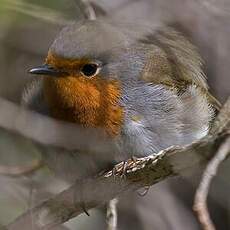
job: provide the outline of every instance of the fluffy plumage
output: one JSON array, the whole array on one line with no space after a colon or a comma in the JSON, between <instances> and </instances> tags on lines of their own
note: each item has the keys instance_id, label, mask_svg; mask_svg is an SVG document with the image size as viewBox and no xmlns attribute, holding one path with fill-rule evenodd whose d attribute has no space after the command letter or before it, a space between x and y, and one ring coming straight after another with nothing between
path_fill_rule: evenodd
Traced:
<instances>
[{"instance_id":1,"label":"fluffy plumage","mask_svg":"<svg viewBox=\"0 0 230 230\"><path fill-rule=\"evenodd\" d=\"M28 87L23 97L24 104L30 108L62 119L83 125L105 127L103 125L109 117L105 116L106 111L112 108L120 108L120 121L116 120L114 116L110 117L110 123L119 124L119 131L112 136L115 148L107 155L107 161L124 160L131 156L145 156L161 150L172 145L184 145L204 136L208 131L214 112L214 107L218 107L218 104L209 93L202 67L202 61L195 47L179 33L169 27L132 29L129 25L116 24L112 22L98 21L86 21L80 23L76 23L64 28L51 46L49 52L68 63L73 62L79 63L83 60L89 62L99 61L102 65L100 72L97 76L83 80L79 73L78 65L73 65L74 72L67 68L65 71L71 71L65 76L54 79L50 76L38 80ZM93 85L97 80L97 94L102 96L103 110L98 111L105 120L98 123L85 121L92 118L92 112L97 111L93 107L97 101L89 101L96 99L92 96L92 88L86 86ZM119 85L117 89L116 100L106 102L103 98L105 94L106 86L110 82L115 82ZM100 154L96 155L92 152L88 153L88 161L94 162L100 162ZM84 91L84 101L81 88L71 87L80 81ZM58 82L64 81L63 89L54 85ZM72 170L81 160L78 156L74 162ZM52 63L47 62L54 68L61 68ZM78 119L66 119L77 115ZM51 95L56 94L56 100L52 99ZM68 116L63 115L68 109ZM48 164L52 165L50 158ZM55 109L55 114L51 112Z\"/></svg>"}]
</instances>

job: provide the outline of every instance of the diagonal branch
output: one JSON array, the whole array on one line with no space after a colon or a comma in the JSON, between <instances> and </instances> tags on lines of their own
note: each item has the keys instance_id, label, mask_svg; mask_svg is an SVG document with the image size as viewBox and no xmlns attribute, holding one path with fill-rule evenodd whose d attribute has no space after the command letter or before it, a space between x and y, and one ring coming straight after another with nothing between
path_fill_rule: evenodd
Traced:
<instances>
[{"instance_id":1,"label":"diagonal branch","mask_svg":"<svg viewBox=\"0 0 230 230\"><path fill-rule=\"evenodd\" d=\"M6 100L0 97L0 127L7 130L12 131L32 141L37 144L45 146L54 146L60 148L64 148L68 150L77 150L90 151L90 149L95 149L98 145L98 151L103 152L107 152L111 149L113 145L111 141L106 137L101 129L97 128L83 128L77 125L63 122L44 116L34 112L29 111L18 106L13 103Z\"/></svg>"},{"instance_id":2,"label":"diagonal branch","mask_svg":"<svg viewBox=\"0 0 230 230\"><path fill-rule=\"evenodd\" d=\"M188 168L196 167L198 163L204 163L214 155L218 147L230 134L224 134L214 137L209 137L205 138L200 141L188 146L180 148L178 147L173 147L166 150L162 151L157 155L152 155L144 158L140 158L134 161L130 160L128 162L126 176L121 178L123 163L116 164L115 169L95 178L77 181L74 185L56 196L44 202L30 210L18 218L13 223L8 226L9 230L23 229L27 230L31 229L30 223L31 213L32 213L34 221L33 229L38 230L51 229L84 212L84 209L88 210L102 205L125 192L128 192L136 190L144 186L152 185L163 180L168 177L175 175L180 172L184 172Z\"/></svg>"},{"instance_id":3,"label":"diagonal branch","mask_svg":"<svg viewBox=\"0 0 230 230\"><path fill-rule=\"evenodd\" d=\"M223 119L226 125L222 125L222 130L219 130L190 145L182 147L172 147L150 156L133 160L131 159L127 161L126 172L125 178L121 176L123 172L123 162L116 165L111 171L95 177L83 180L79 180L73 185L66 190L26 212L20 216L12 223L8 227L9 230L14 230L19 229L30 230L31 228L30 224L31 213L33 217L33 230L41 230L52 229L69 220L70 219L79 215L85 211L102 205L114 198L126 192L134 191L142 187L152 185L176 174L185 172L189 168L194 168L198 165L207 163L215 154L219 148L220 145L230 136L229 127L230 114L228 110L223 110L218 117L223 117L222 113L228 113L228 116L223 116L227 119Z\"/></svg>"},{"instance_id":4,"label":"diagonal branch","mask_svg":"<svg viewBox=\"0 0 230 230\"><path fill-rule=\"evenodd\" d=\"M43 162L40 160L33 160L29 165L21 166L12 166L0 165L0 174L3 175L14 177L25 175L26 175L30 174L34 172L43 166Z\"/></svg>"}]
</instances>

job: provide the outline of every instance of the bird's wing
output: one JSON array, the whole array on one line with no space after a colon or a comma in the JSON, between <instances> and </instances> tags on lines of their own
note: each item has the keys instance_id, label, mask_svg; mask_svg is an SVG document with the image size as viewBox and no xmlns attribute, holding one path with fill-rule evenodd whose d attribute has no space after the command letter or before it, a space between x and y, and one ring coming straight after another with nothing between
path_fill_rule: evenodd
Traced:
<instances>
[{"instance_id":1,"label":"bird's wing","mask_svg":"<svg viewBox=\"0 0 230 230\"><path fill-rule=\"evenodd\" d=\"M200 88L207 96L209 103L218 111L220 107L220 104L216 98L212 96L210 92L207 84L206 77L202 69L203 62L201 56L200 56L196 47L180 33L170 27L166 26L157 30L152 34L150 34L139 40L141 42L152 48L153 52L149 52L150 54L144 70L142 76L143 80L157 84L163 84L178 91L179 93L184 91L186 87L193 84Z\"/></svg>"}]
</instances>

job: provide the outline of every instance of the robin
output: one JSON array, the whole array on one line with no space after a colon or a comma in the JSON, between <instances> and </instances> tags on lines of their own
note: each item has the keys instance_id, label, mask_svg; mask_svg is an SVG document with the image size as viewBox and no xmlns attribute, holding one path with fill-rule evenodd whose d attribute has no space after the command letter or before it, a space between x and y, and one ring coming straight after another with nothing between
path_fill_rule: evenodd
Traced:
<instances>
[{"instance_id":1,"label":"robin","mask_svg":"<svg viewBox=\"0 0 230 230\"><path fill-rule=\"evenodd\" d=\"M218 102L210 95L202 67L202 60L195 47L178 32L172 28L165 26L153 28L138 28L109 21L91 20L86 20L69 25L62 30L49 49L44 65L30 69L30 73L41 76L34 79L27 87L23 96L23 104L29 108L58 119L78 124L86 128L90 127L101 128L114 143L115 150L107 153L106 162L113 162L118 160L125 160L132 156L145 156L155 153L172 145L184 145L205 136L208 131L215 112L218 108ZM59 158L47 156L47 164L57 172L62 172L73 174L77 177L94 173L103 168L105 158L93 152L88 153L58 154Z\"/></svg>"}]
</instances>

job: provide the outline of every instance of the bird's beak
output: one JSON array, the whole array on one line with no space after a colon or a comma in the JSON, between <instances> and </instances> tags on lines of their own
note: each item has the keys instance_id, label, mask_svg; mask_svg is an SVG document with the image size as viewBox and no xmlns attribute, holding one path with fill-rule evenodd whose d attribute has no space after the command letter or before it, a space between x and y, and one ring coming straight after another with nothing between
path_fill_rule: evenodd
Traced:
<instances>
[{"instance_id":1,"label":"bird's beak","mask_svg":"<svg viewBox=\"0 0 230 230\"><path fill-rule=\"evenodd\" d=\"M56 69L46 64L44 64L44 65L36 67L33 68L29 70L29 73L39 75L46 75L50 76L59 77L67 74L67 73Z\"/></svg>"}]
</instances>

